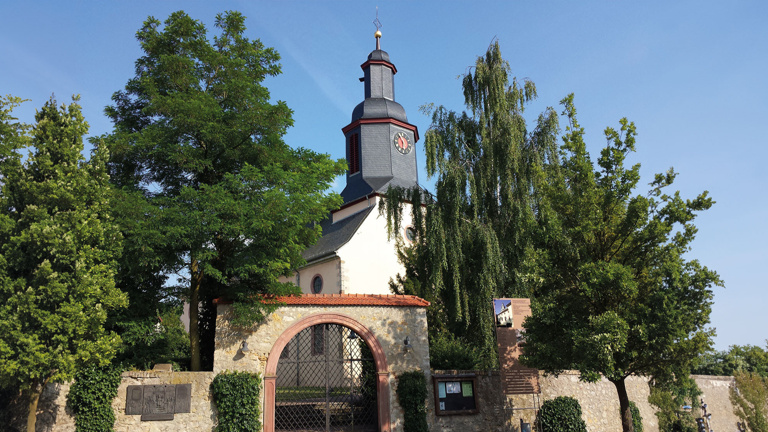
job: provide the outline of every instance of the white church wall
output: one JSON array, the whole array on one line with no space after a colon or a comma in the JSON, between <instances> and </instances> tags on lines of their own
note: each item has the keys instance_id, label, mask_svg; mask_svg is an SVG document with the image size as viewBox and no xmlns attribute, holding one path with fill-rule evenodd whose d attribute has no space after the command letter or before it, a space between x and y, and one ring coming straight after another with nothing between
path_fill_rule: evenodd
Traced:
<instances>
[{"instance_id":1,"label":"white church wall","mask_svg":"<svg viewBox=\"0 0 768 432\"><path fill-rule=\"evenodd\" d=\"M320 294L337 294L341 292L340 271L340 262L338 257L332 257L331 259L311 264L301 269L291 277L280 277L279 282L291 282L299 286L303 294L308 294L312 293L311 288L312 281L315 276L321 276L323 280L323 287Z\"/></svg>"},{"instance_id":2,"label":"white church wall","mask_svg":"<svg viewBox=\"0 0 768 432\"><path fill-rule=\"evenodd\" d=\"M388 240L387 231L386 216L379 215L378 209L368 215L350 241L339 249L337 253L341 260L341 289L344 294L391 294L389 287L390 278L394 279L396 275L404 273L404 267L397 261L395 238ZM408 241L405 237L405 228L412 224L410 205L405 204L401 230L396 234L404 242ZM375 197L372 205L378 205L379 197Z\"/></svg>"}]
</instances>

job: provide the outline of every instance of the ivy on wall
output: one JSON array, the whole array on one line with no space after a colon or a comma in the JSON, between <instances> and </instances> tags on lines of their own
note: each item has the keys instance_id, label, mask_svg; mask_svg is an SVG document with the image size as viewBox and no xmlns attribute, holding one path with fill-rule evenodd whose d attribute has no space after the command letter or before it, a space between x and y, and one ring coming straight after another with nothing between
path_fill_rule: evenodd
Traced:
<instances>
[{"instance_id":1,"label":"ivy on wall","mask_svg":"<svg viewBox=\"0 0 768 432\"><path fill-rule=\"evenodd\" d=\"M638 406L634 402L630 401L629 403L632 416L633 430L635 432L643 432L642 417L639 410Z\"/></svg>"},{"instance_id":2,"label":"ivy on wall","mask_svg":"<svg viewBox=\"0 0 768 432\"><path fill-rule=\"evenodd\" d=\"M427 386L425 375L422 371L418 370L404 372L398 376L397 396L400 404L404 412L404 432L427 432L428 428L426 412Z\"/></svg>"},{"instance_id":3,"label":"ivy on wall","mask_svg":"<svg viewBox=\"0 0 768 432\"><path fill-rule=\"evenodd\" d=\"M117 389L120 384L122 368L113 366L105 367L89 367L81 370L76 373L74 382L70 388L67 398L67 403L75 416L76 432L107 432L114 431L115 415L112 409L112 401L117 395Z\"/></svg>"},{"instance_id":4,"label":"ivy on wall","mask_svg":"<svg viewBox=\"0 0 768 432\"><path fill-rule=\"evenodd\" d=\"M219 432L252 432L261 430L260 417L260 375L246 372L230 372L226 371L217 375L211 384L214 401L218 412L218 424L215 430Z\"/></svg>"}]
</instances>

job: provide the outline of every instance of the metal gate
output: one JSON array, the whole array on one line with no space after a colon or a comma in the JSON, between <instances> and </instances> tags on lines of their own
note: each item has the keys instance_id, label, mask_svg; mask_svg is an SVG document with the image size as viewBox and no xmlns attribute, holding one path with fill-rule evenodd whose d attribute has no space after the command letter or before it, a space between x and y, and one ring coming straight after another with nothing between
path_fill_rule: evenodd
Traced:
<instances>
[{"instance_id":1,"label":"metal gate","mask_svg":"<svg viewBox=\"0 0 768 432\"><path fill-rule=\"evenodd\" d=\"M376 390L377 377L375 364L368 345L352 329L336 324L319 324L305 329L292 338L281 353L277 368L277 382L275 400L275 431L341 431L372 432L378 429Z\"/></svg>"}]
</instances>

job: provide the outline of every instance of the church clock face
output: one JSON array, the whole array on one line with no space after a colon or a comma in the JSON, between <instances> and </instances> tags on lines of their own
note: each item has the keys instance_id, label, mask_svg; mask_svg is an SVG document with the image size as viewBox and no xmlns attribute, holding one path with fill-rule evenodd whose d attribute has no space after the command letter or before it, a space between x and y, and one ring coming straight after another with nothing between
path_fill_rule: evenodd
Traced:
<instances>
[{"instance_id":1,"label":"church clock face","mask_svg":"<svg viewBox=\"0 0 768 432\"><path fill-rule=\"evenodd\" d=\"M407 135L403 132L397 132L394 137L393 143L396 149L402 154L406 154L410 153L412 149L412 145L410 140Z\"/></svg>"}]
</instances>

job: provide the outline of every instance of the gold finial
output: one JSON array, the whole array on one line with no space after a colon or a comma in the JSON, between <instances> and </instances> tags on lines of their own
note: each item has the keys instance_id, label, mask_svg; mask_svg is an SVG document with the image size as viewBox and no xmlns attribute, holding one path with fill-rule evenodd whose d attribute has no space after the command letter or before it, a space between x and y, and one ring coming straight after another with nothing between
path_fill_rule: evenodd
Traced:
<instances>
[{"instance_id":1,"label":"gold finial","mask_svg":"<svg viewBox=\"0 0 768 432\"><path fill-rule=\"evenodd\" d=\"M376 27L377 29L374 36L375 36L376 40L376 50L380 50L380 39L382 34L380 30L381 26L382 27L381 23L378 18L378 7L376 7L376 17L373 23Z\"/></svg>"}]
</instances>

